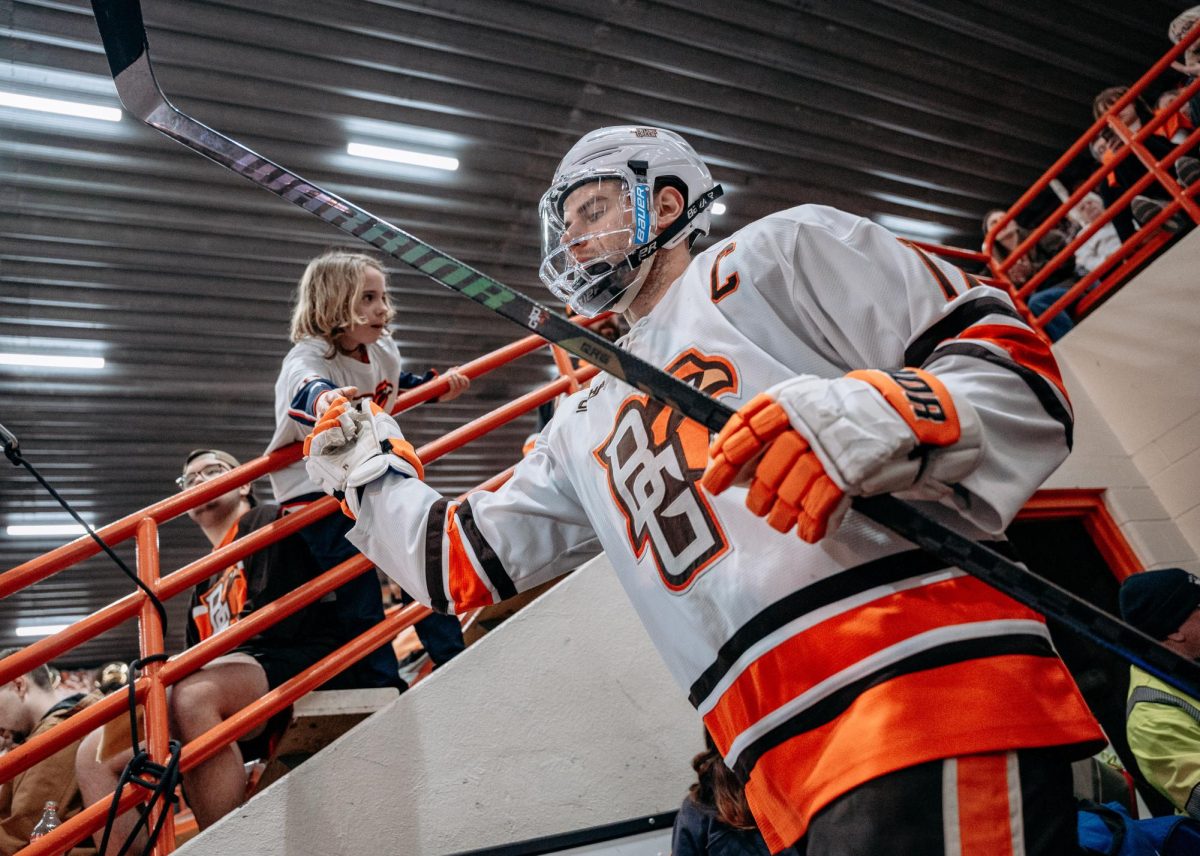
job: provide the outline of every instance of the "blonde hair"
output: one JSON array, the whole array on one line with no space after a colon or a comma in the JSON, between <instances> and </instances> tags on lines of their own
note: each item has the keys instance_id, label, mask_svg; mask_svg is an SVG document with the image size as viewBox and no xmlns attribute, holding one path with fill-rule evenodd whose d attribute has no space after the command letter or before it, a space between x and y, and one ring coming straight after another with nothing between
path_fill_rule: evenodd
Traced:
<instances>
[{"instance_id":1,"label":"blonde hair","mask_svg":"<svg viewBox=\"0 0 1200 856\"><path fill-rule=\"evenodd\" d=\"M367 270L373 269L386 279L386 273L378 261L367 254L335 248L326 252L310 261L299 282L290 328L290 340L295 343L307 338L321 338L335 348L335 338L352 325L367 323L367 319L356 314L356 308L365 286ZM388 305L388 323L394 315L394 310Z\"/></svg>"},{"instance_id":2,"label":"blonde hair","mask_svg":"<svg viewBox=\"0 0 1200 856\"><path fill-rule=\"evenodd\" d=\"M1181 13L1168 25L1168 36L1172 44L1178 44L1190 31L1193 26L1200 22L1200 6L1194 6ZM1193 44L1193 48L1199 43Z\"/></svg>"},{"instance_id":3,"label":"blonde hair","mask_svg":"<svg viewBox=\"0 0 1200 856\"><path fill-rule=\"evenodd\" d=\"M1178 44L1184 37L1188 35L1193 27L1200 23L1200 6L1195 6L1186 10L1174 19L1169 26L1168 35L1172 44ZM1182 58L1183 62L1191 64L1200 61L1200 41L1195 41L1187 48Z\"/></svg>"}]
</instances>

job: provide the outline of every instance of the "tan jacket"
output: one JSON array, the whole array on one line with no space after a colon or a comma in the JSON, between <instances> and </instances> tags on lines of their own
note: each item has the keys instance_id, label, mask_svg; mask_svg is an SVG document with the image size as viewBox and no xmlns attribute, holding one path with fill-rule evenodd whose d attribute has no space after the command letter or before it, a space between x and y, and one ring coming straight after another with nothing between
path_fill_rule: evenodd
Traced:
<instances>
[{"instance_id":1,"label":"tan jacket","mask_svg":"<svg viewBox=\"0 0 1200 856\"><path fill-rule=\"evenodd\" d=\"M0 783L0 856L10 856L29 844L29 836L42 815L45 802L50 800L57 801L60 818L64 821L82 810L83 806L75 773L75 758L79 740L70 744L14 778L11 782ZM42 719L29 737L40 735L102 697L98 693L86 696L72 708L55 710ZM90 836L69 851L70 856L92 856L97 852Z\"/></svg>"}]
</instances>

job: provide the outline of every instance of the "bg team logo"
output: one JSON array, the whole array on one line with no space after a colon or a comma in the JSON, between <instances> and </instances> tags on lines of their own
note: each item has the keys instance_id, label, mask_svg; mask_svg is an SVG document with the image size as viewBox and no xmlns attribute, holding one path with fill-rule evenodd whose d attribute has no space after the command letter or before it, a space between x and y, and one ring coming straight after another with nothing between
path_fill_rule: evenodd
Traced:
<instances>
[{"instance_id":1,"label":"bg team logo","mask_svg":"<svg viewBox=\"0 0 1200 856\"><path fill-rule=\"evenodd\" d=\"M708 429L640 393L626 398L617 413L612 434L592 453L606 470L610 490L625 519L631 546L639 559L649 547L664 584L672 591L685 591L703 570L728 551L728 541L698 483L707 464ZM670 373L712 396L738 389L737 376L730 361L688 349L667 368Z\"/></svg>"}]
</instances>

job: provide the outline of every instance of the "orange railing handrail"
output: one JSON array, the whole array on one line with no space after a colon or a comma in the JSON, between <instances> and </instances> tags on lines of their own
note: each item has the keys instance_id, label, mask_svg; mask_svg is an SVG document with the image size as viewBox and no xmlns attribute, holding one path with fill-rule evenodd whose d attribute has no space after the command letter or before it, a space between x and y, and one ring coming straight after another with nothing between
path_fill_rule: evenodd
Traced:
<instances>
[{"instance_id":1,"label":"orange railing handrail","mask_svg":"<svg viewBox=\"0 0 1200 856\"><path fill-rule=\"evenodd\" d=\"M337 502L328 496L228 544L160 579L158 573L157 526L214 497L300 459L300 443L253 460L221 476L152 505L97 531L110 545L136 537L138 576L161 601L180 594L215 572L337 510ZM135 685L138 700L146 706L147 747L152 760L161 763L166 757L168 736L165 688L202 667L206 663L371 568L370 560L357 555L261 608L224 631L163 662L151 662ZM271 717L429 612L416 604L392 614L291 680L184 747L180 769L190 769L245 732ZM163 652L163 627L151 599L139 590L0 661L0 685L139 614L139 641L142 658ZM557 359L559 378L454 430L417 450L423 461L430 462L592 378L599 371L589 365L577 370ZM0 757L0 782L6 781L126 711L126 693L115 693ZM100 551L96 542L85 536L0 575L0 598L50 576ZM61 852L101 826L108 806L103 801L64 823L59 829L20 852L29 854ZM548 344L543 338L532 334L466 364L459 370L473 379ZM450 383L442 377L397 397L394 414L445 393ZM175 845L171 817L167 817L155 852L169 853ZM511 475L512 468L484 482L478 489L494 489ZM122 800L122 812L138 801L132 793Z\"/></svg>"},{"instance_id":2,"label":"orange railing handrail","mask_svg":"<svg viewBox=\"0 0 1200 856\"><path fill-rule=\"evenodd\" d=\"M157 586L156 595L166 599L185 591L217 570L277 540L338 508L336 500L326 497L206 555L164 578ZM588 365L576 373L572 379L560 378L477 419L420 448L418 453L422 460L431 462L467 442L555 397L567 388L570 380L585 381L599 371ZM268 619L281 609L275 605L287 602L296 593L308 592L311 596L295 599L295 608L277 616L281 619L354 576L340 575L333 585L319 585L326 575L317 577L303 588L262 607L226 630L175 656L168 665L172 678L176 680L193 670L176 675L176 664L196 659L201 652L212 651L214 657L224 653L271 623ZM75 628L104 613L101 632L125 619L124 612L134 613L148 597L137 591L68 628L0 661L0 680L6 682L46 661L41 659L29 665L28 651L36 646L68 649L93 636L96 632L78 633ZM5 781L81 736L77 734L63 741L55 738L56 728L15 748L0 758L0 781ZM114 697L110 697L73 716L69 722L99 719L95 711ZM113 621L115 608L119 608L121 619ZM92 723L88 730L113 717L109 716L102 721ZM485 482L483 486L491 486L499 476ZM343 567L344 563L325 573L331 574ZM363 562L360 573L371 565ZM119 713L121 704L111 708ZM53 640L53 646L43 645Z\"/></svg>"},{"instance_id":3,"label":"orange railing handrail","mask_svg":"<svg viewBox=\"0 0 1200 856\"><path fill-rule=\"evenodd\" d=\"M234 473L228 473L160 501L95 531L111 547L134 536L139 520L149 516L161 525L200 504L294 462L302 456L301 444L297 443L247 462ZM0 574L0 599L56 573L69 566L99 553L101 548L86 535ZM460 366L462 373L473 379L513 360L546 346L547 341L537 335L530 335ZM392 413L399 413L444 393L450 387L447 379L439 377L421 386L398 395Z\"/></svg>"},{"instance_id":4,"label":"orange railing handrail","mask_svg":"<svg viewBox=\"0 0 1200 856\"><path fill-rule=\"evenodd\" d=\"M1171 196L1160 213L1136 230L1109 258L1070 286L1066 292L1033 321L1040 329L1078 299L1076 311L1082 315L1118 287L1171 238L1158 229L1180 210L1200 224L1200 206L1194 199L1200 191L1200 182L1183 189L1168 170L1181 155L1200 143L1200 125L1161 159L1156 159L1142 143L1154 135L1200 91L1200 78L1183 87L1171 101L1135 133L1120 118L1121 111L1139 98L1190 46L1200 40L1200 28L1196 28L1169 50L1070 146L1066 152L1013 204L985 235L983 249L986 263L996 278L1006 284L1020 307L1027 312L1024 300L1045 284L1078 249L1127 207L1132 199L1156 181ZM1138 158L1147 171L1139 179L1017 289L1008 282L1008 270L1035 247L1089 193L1110 176L1129 156ZM1061 176L1068 165L1108 128L1115 132L1124 144L1056 207L1002 260L995 257L996 236Z\"/></svg>"}]
</instances>

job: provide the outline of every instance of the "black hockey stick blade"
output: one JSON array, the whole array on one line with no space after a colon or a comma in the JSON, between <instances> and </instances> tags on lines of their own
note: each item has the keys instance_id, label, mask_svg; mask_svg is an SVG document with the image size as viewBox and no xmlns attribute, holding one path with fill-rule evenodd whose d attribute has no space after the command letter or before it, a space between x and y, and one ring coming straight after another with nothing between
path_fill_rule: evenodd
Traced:
<instances>
[{"instance_id":1,"label":"black hockey stick blade","mask_svg":"<svg viewBox=\"0 0 1200 856\"><path fill-rule=\"evenodd\" d=\"M166 99L154 77L138 0L91 0L121 102L134 116L167 136L400 261L660 401L715 432L734 414L727 406L485 274L474 269L361 208L313 184L177 110ZM1177 655L1103 611L993 551L927 518L911 506L890 497L854 500L854 509L952 565L976 575L1007 595L1068 626L1191 695L1200 696L1200 665ZM692 205L705 206L713 200L702 198Z\"/></svg>"}]
</instances>

